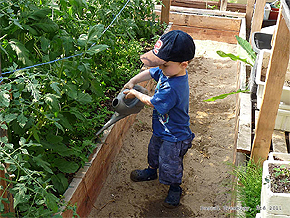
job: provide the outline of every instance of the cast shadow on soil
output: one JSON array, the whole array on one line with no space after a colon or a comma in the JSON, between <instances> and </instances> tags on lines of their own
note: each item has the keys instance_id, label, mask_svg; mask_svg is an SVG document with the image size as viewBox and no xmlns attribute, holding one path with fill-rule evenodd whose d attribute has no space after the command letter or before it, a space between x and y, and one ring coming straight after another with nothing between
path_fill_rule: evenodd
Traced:
<instances>
[{"instance_id":1,"label":"cast shadow on soil","mask_svg":"<svg viewBox=\"0 0 290 218\"><path fill-rule=\"evenodd\" d=\"M170 218L179 217L195 217L195 215L189 208L184 205L180 204L177 208L171 209L169 209L163 206L162 204L163 200L157 200L155 201L148 201L144 207L140 214L140 217L144 218L161 217L172 217Z\"/></svg>"}]
</instances>

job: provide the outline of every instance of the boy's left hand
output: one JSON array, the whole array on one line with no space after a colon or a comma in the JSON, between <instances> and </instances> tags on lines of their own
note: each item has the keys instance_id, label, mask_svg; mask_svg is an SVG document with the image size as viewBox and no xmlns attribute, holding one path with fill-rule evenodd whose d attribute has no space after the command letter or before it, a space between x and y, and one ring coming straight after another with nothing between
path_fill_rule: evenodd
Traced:
<instances>
[{"instance_id":1,"label":"boy's left hand","mask_svg":"<svg viewBox=\"0 0 290 218\"><path fill-rule=\"evenodd\" d=\"M129 89L131 90L126 90L122 93L126 94L125 98L127 99L131 99L136 97L135 94L135 90L133 89Z\"/></svg>"}]
</instances>

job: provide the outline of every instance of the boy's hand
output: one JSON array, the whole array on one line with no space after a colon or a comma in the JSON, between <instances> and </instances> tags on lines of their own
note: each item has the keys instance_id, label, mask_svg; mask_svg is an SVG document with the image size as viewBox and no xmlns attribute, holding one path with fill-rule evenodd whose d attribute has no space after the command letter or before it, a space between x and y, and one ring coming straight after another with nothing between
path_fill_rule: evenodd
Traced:
<instances>
[{"instance_id":1,"label":"boy's hand","mask_svg":"<svg viewBox=\"0 0 290 218\"><path fill-rule=\"evenodd\" d=\"M129 99L137 97L140 101L147 105L151 107L154 107L151 102L150 100L150 96L149 96L138 91L134 89L132 89L124 91L124 94L126 94L125 98L129 98Z\"/></svg>"},{"instance_id":2,"label":"boy's hand","mask_svg":"<svg viewBox=\"0 0 290 218\"><path fill-rule=\"evenodd\" d=\"M127 90L122 93L126 94L125 98L127 99L131 99L136 97L135 94L134 90L135 91L137 90L131 89L129 90Z\"/></svg>"},{"instance_id":3,"label":"boy's hand","mask_svg":"<svg viewBox=\"0 0 290 218\"><path fill-rule=\"evenodd\" d=\"M133 80L129 80L129 82L124 85L124 89L127 89L125 88L129 89L133 89L133 88L135 85L136 84L131 81Z\"/></svg>"}]
</instances>

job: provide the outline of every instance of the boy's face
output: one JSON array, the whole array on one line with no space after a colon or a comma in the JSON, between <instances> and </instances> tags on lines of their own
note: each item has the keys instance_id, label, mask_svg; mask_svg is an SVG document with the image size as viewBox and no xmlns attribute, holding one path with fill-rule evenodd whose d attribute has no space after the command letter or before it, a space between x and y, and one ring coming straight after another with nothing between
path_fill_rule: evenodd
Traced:
<instances>
[{"instance_id":1,"label":"boy's face","mask_svg":"<svg viewBox=\"0 0 290 218\"><path fill-rule=\"evenodd\" d=\"M161 65L159 65L159 67L163 72L165 76L169 77L182 76L186 74L186 68L188 64L188 62L187 61L183 62L175 62L169 61Z\"/></svg>"}]
</instances>

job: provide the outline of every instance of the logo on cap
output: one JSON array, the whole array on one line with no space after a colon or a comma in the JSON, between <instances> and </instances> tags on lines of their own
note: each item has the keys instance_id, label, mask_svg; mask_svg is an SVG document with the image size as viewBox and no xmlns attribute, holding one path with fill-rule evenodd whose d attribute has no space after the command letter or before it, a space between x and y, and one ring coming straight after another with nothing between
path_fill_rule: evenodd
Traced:
<instances>
[{"instance_id":1,"label":"logo on cap","mask_svg":"<svg viewBox=\"0 0 290 218\"><path fill-rule=\"evenodd\" d=\"M153 52L157 55L159 51L163 44L163 42L159 39L154 46Z\"/></svg>"}]
</instances>

